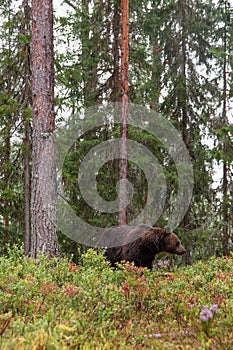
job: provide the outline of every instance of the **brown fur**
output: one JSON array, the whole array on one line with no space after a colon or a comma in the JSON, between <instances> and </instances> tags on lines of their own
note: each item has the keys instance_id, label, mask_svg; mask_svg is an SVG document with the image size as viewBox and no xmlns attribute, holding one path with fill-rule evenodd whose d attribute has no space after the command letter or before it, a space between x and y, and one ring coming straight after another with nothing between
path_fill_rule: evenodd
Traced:
<instances>
[{"instance_id":1,"label":"brown fur","mask_svg":"<svg viewBox=\"0 0 233 350\"><path fill-rule=\"evenodd\" d=\"M113 265L117 262L124 261L134 262L135 266L142 267L152 268L153 261L156 255L162 252L181 255L185 253L185 249L176 234L169 229L148 226L143 224L138 226L120 226L107 229L101 239L102 243L102 246L111 247L106 249L106 255L107 257Z\"/></svg>"}]
</instances>

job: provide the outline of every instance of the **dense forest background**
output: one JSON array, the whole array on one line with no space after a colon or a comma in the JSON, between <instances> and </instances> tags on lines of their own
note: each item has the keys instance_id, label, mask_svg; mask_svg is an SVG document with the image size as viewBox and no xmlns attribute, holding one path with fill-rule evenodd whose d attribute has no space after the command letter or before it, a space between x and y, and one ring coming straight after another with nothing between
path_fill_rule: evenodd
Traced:
<instances>
[{"instance_id":1,"label":"dense forest background","mask_svg":"<svg viewBox=\"0 0 233 350\"><path fill-rule=\"evenodd\" d=\"M160 1L131 1L130 6L130 34L129 101L159 112L169 120L181 134L192 159L195 180L192 201L188 211L176 231L184 242L188 251L186 262L207 258L212 255L228 255L233 248L233 216L232 212L233 196L233 128L232 124L233 72L233 10L229 1L164 0ZM31 31L30 4L28 0L17 1L3 0L0 6L0 167L0 249L3 253L7 244L24 240L25 235L30 235L30 194L32 115L31 70ZM67 1L55 3L55 21L54 26L56 115L57 125L81 109L108 102L117 102L121 100L120 83L120 56L121 4L119 0ZM81 197L77 185L77 174L80 163L90 148L108 138L119 136L119 125L94 129L75 143L68 155L64 166L63 179L66 195L75 212L92 225L104 227L117 224L117 216L100 213L87 205ZM129 127L129 137L140 142L153 152L161 164L166 175L168 195L163 215L156 224L164 227L177 187L177 172L165 149L153 135ZM134 200L128 209L130 218L137 214L146 202L147 186L142 171L134 164L130 162L128 175L135 188ZM119 168L115 161L105 163L98 175L99 192L107 201L116 197L115 185ZM62 252L78 254L78 245L59 233Z\"/></svg>"}]
</instances>

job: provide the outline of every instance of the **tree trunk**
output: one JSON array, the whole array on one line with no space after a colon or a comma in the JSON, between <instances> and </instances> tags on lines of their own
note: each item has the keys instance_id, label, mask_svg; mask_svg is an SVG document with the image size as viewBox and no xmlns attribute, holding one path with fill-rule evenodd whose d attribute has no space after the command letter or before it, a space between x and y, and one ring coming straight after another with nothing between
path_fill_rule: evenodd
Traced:
<instances>
[{"instance_id":1,"label":"tree trunk","mask_svg":"<svg viewBox=\"0 0 233 350\"><path fill-rule=\"evenodd\" d=\"M31 127L28 114L25 110L32 105L31 77L31 66L30 43L26 41L21 50L24 52L23 72L24 82L22 94L23 101L22 102L22 114L24 122L24 200L25 204L24 213L24 226L25 230L24 235L24 251L25 255L30 255L31 233L31 214L30 207L31 199L30 201L31 191L31 131ZM22 4L23 8L23 14L24 20L21 25L21 33L29 39L31 35L31 9L29 5L28 0L23 0Z\"/></svg>"},{"instance_id":2,"label":"tree trunk","mask_svg":"<svg viewBox=\"0 0 233 350\"><path fill-rule=\"evenodd\" d=\"M229 218L228 213L228 186L227 169L227 165L225 160L224 159L223 166L223 255L228 256L229 254L229 237L228 222Z\"/></svg>"},{"instance_id":3,"label":"tree trunk","mask_svg":"<svg viewBox=\"0 0 233 350\"><path fill-rule=\"evenodd\" d=\"M128 0L122 0L121 7L122 5L122 22L121 45L121 86L122 96L121 119L121 149L120 172L120 180L124 180L120 184L120 208L122 208L119 212L119 225L127 225L127 208L126 206L128 194L127 191L127 186L126 179L127 181L128 159L128 96L128 62L129 40L129 23L128 25L129 17L129 5Z\"/></svg>"},{"instance_id":4,"label":"tree trunk","mask_svg":"<svg viewBox=\"0 0 233 350\"><path fill-rule=\"evenodd\" d=\"M31 174L30 167L30 146L31 148L30 139L30 122L26 120L25 121L25 137L24 144L25 148L24 157L24 196L25 204L24 213L25 223L24 244L24 252L27 256L30 252L30 241L31 237L30 232L31 219L30 210L30 197L31 193L30 188L30 172Z\"/></svg>"},{"instance_id":5,"label":"tree trunk","mask_svg":"<svg viewBox=\"0 0 233 350\"><path fill-rule=\"evenodd\" d=\"M180 100L182 115L182 137L185 144L188 150L190 149L190 141L188 127L188 114L187 105L188 101L187 84L187 72L186 74L187 66L187 61L186 52L187 48L186 41L186 25L187 27L186 19L187 5L186 0L182 7L182 28L183 26L182 33L182 81L183 79ZM190 209L188 208L183 220L183 224L185 235L188 232L190 224L190 212L189 214ZM191 255L191 244L186 240L187 242L185 246L186 250L185 257L186 264L190 265L192 264Z\"/></svg>"},{"instance_id":6,"label":"tree trunk","mask_svg":"<svg viewBox=\"0 0 233 350\"><path fill-rule=\"evenodd\" d=\"M9 189L10 187L10 175L11 151L10 126L6 126L5 131L4 144L3 148L4 160L5 165L4 174L3 178L5 183L5 189ZM10 223L9 221L9 217L7 207L8 209L9 203L8 205L9 199L7 198L6 197L3 201L4 212L3 219L4 224L4 228L6 232L9 230Z\"/></svg>"},{"instance_id":7,"label":"tree trunk","mask_svg":"<svg viewBox=\"0 0 233 350\"><path fill-rule=\"evenodd\" d=\"M32 220L31 231L32 235L31 246L31 257L36 258L43 253L49 256L58 256L58 241L56 233L56 178L55 155L55 129L54 106L54 65L53 42L53 9L52 0L32 0L32 84L33 106L33 124L32 147L32 191L31 208Z\"/></svg>"},{"instance_id":8,"label":"tree trunk","mask_svg":"<svg viewBox=\"0 0 233 350\"><path fill-rule=\"evenodd\" d=\"M227 148L225 140L223 143L223 253L225 256L229 255L229 243L228 222L228 187L227 168L227 163L225 159L224 158L226 156ZM226 91L227 87L226 66L226 54L224 57L223 82L224 80L223 87L223 117L224 125L226 125L226 118L227 120L226 111L226 105L227 95ZM226 49L225 47L225 51L226 53Z\"/></svg>"},{"instance_id":9,"label":"tree trunk","mask_svg":"<svg viewBox=\"0 0 233 350\"><path fill-rule=\"evenodd\" d=\"M227 166L227 162L225 158L227 155L227 145L225 139L223 142L223 214L222 212L223 218L223 254L227 256L229 253L229 242L228 221L228 185ZM223 94L222 98L223 102L222 113L223 127L227 125L227 69L227 19L225 19L224 36L223 41L224 39L224 50L223 75ZM225 4L225 13L227 13L227 1Z\"/></svg>"},{"instance_id":10,"label":"tree trunk","mask_svg":"<svg viewBox=\"0 0 233 350\"><path fill-rule=\"evenodd\" d=\"M118 2L114 1L114 7L113 28L113 41L112 48L114 60L113 82L113 83L111 99L113 102L119 102L120 96L120 83L119 62L120 58L119 51L119 45L120 25L120 10L118 4Z\"/></svg>"}]
</instances>

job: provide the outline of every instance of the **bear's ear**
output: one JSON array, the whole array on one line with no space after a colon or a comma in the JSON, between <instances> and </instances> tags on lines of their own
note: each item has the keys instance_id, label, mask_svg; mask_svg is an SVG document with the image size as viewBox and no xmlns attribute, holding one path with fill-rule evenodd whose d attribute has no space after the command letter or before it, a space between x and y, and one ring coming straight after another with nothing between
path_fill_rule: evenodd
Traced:
<instances>
[{"instance_id":1,"label":"bear's ear","mask_svg":"<svg viewBox=\"0 0 233 350\"><path fill-rule=\"evenodd\" d=\"M165 229L165 235L169 235L172 231L170 227L167 226Z\"/></svg>"}]
</instances>

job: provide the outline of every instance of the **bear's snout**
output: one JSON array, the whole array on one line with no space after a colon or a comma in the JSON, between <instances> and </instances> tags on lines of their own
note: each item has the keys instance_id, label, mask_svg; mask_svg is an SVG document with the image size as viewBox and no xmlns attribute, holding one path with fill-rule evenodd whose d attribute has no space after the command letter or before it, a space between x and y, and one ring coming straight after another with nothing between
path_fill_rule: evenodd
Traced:
<instances>
[{"instance_id":1,"label":"bear's snout","mask_svg":"<svg viewBox=\"0 0 233 350\"><path fill-rule=\"evenodd\" d=\"M186 253L186 252L185 248L183 246L182 250L177 254L182 255Z\"/></svg>"}]
</instances>

